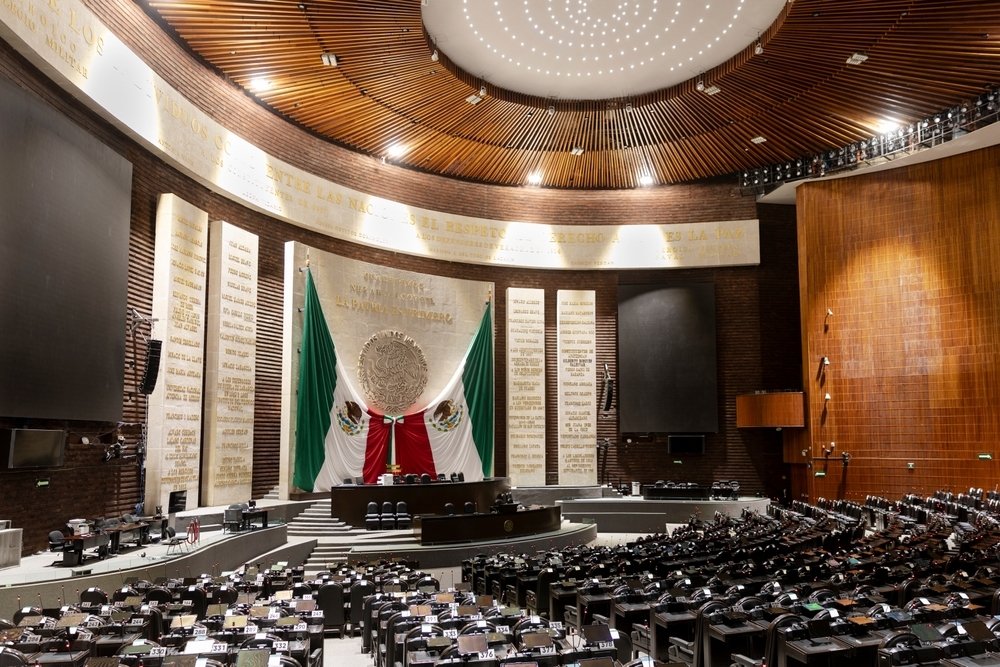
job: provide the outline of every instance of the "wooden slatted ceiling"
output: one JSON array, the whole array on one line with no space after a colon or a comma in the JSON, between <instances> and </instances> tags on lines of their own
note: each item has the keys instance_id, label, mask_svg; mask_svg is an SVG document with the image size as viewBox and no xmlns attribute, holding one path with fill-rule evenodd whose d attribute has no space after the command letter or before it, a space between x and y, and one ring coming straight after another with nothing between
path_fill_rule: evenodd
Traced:
<instances>
[{"instance_id":1,"label":"wooden slatted ceiling","mask_svg":"<svg viewBox=\"0 0 1000 667\"><path fill-rule=\"evenodd\" d=\"M599 189L636 187L639 172L649 172L657 183L681 182L732 173L845 145L872 136L879 118L911 122L973 97L1000 80L1000 3L972 0L794 0L761 39L766 52L754 56L752 46L701 78L723 91L713 96L695 90L695 80L628 100L548 100L490 87L486 99L474 106L464 100L479 89L479 80L451 65L443 55L436 64L421 25L420 0L313 0L302 4L294 0L146 0L151 12L206 62L245 88L255 76L267 76L273 87L254 95L281 115L334 142L380 158L397 142L409 147L399 164L462 179L504 185L524 185L530 172L539 171L546 187ZM866 53L870 60L856 67L845 63L854 52ZM337 54L338 68L322 65L323 52ZM586 151L579 157L568 154L577 145ZM762 145L749 142L755 136L767 137Z\"/></svg>"}]
</instances>

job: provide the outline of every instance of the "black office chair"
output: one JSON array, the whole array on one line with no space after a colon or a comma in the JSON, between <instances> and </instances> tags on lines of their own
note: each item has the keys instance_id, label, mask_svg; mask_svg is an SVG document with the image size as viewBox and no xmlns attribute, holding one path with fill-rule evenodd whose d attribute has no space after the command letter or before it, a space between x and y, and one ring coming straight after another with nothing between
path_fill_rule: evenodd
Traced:
<instances>
[{"instance_id":1,"label":"black office chair","mask_svg":"<svg viewBox=\"0 0 1000 667\"><path fill-rule=\"evenodd\" d=\"M23 653L13 648L9 647L0 646L0 667L25 667L30 664L27 656Z\"/></svg>"},{"instance_id":2,"label":"black office chair","mask_svg":"<svg viewBox=\"0 0 1000 667\"><path fill-rule=\"evenodd\" d=\"M449 502L444 504L444 508L445 514L450 516L456 514L455 504Z\"/></svg>"},{"instance_id":3,"label":"black office chair","mask_svg":"<svg viewBox=\"0 0 1000 667\"><path fill-rule=\"evenodd\" d=\"M367 504L367 511L365 517L365 525L367 530L378 530L380 526L380 516L377 502L372 501Z\"/></svg>"},{"instance_id":4,"label":"black office chair","mask_svg":"<svg viewBox=\"0 0 1000 667\"><path fill-rule=\"evenodd\" d=\"M464 505L464 510L465 514L472 514L476 513L475 503L471 501L466 501Z\"/></svg>"},{"instance_id":5,"label":"black office chair","mask_svg":"<svg viewBox=\"0 0 1000 667\"><path fill-rule=\"evenodd\" d=\"M463 482L465 481L465 477L464 472L460 471L457 476L458 476L458 480L459 482Z\"/></svg>"},{"instance_id":6,"label":"black office chair","mask_svg":"<svg viewBox=\"0 0 1000 667\"><path fill-rule=\"evenodd\" d=\"M108 603L109 599L107 594L101 589L97 587L91 587L80 592L79 599L80 603L84 605L103 605Z\"/></svg>"},{"instance_id":7,"label":"black office chair","mask_svg":"<svg viewBox=\"0 0 1000 667\"><path fill-rule=\"evenodd\" d=\"M411 529L411 517L408 511L408 507L406 501L398 501L396 504L396 529Z\"/></svg>"},{"instance_id":8,"label":"black office chair","mask_svg":"<svg viewBox=\"0 0 1000 667\"><path fill-rule=\"evenodd\" d=\"M66 540L64 534L60 531L51 531L48 536L49 547L50 551L61 551L64 549Z\"/></svg>"},{"instance_id":9,"label":"black office chair","mask_svg":"<svg viewBox=\"0 0 1000 667\"><path fill-rule=\"evenodd\" d=\"M316 605L323 611L324 621L324 629L336 631L339 636L343 637L346 621L344 591L343 586L335 581L321 585L316 594Z\"/></svg>"},{"instance_id":10,"label":"black office chair","mask_svg":"<svg viewBox=\"0 0 1000 667\"><path fill-rule=\"evenodd\" d=\"M421 483L425 484L429 484L432 480L430 475L427 473L423 473L420 477Z\"/></svg>"},{"instance_id":11,"label":"black office chair","mask_svg":"<svg viewBox=\"0 0 1000 667\"><path fill-rule=\"evenodd\" d=\"M380 517L380 526L382 530L391 530L395 528L396 522L396 518L394 508L392 501L384 501L382 505L382 509Z\"/></svg>"}]
</instances>

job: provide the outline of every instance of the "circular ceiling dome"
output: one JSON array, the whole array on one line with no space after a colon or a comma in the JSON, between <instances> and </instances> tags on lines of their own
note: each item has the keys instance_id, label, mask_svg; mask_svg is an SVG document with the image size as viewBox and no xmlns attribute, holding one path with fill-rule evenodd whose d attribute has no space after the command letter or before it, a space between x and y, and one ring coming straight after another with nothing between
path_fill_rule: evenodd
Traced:
<instances>
[{"instance_id":1,"label":"circular ceiling dome","mask_svg":"<svg viewBox=\"0 0 1000 667\"><path fill-rule=\"evenodd\" d=\"M434 46L458 67L489 85L530 95L558 99L603 99L633 96L673 86L727 61L754 42L778 17L787 0L423 0L422 19Z\"/></svg>"}]
</instances>

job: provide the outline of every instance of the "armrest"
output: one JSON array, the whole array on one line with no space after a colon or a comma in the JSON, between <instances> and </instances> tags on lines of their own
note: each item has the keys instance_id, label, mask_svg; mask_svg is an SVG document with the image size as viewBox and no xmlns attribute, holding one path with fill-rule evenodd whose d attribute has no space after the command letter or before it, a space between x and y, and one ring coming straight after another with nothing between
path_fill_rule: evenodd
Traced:
<instances>
[{"instance_id":1,"label":"armrest","mask_svg":"<svg viewBox=\"0 0 1000 667\"><path fill-rule=\"evenodd\" d=\"M734 653L730 656L734 665L738 667L762 667L763 663L762 659L753 659L741 654Z\"/></svg>"},{"instance_id":2,"label":"armrest","mask_svg":"<svg viewBox=\"0 0 1000 667\"><path fill-rule=\"evenodd\" d=\"M694 649L694 641L681 638L679 637L671 636L667 638L671 644L680 648L688 651L693 653Z\"/></svg>"}]
</instances>

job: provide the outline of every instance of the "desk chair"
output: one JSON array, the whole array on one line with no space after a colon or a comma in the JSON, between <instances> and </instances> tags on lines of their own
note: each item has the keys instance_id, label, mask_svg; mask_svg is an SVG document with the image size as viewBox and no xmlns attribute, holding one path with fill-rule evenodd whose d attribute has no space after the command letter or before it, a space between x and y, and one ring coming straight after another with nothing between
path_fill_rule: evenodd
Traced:
<instances>
[{"instance_id":1,"label":"desk chair","mask_svg":"<svg viewBox=\"0 0 1000 667\"><path fill-rule=\"evenodd\" d=\"M90 605L100 605L107 604L109 600L108 595L101 589L97 587L90 587L81 592L79 596L79 600L81 604Z\"/></svg>"},{"instance_id":2,"label":"desk chair","mask_svg":"<svg viewBox=\"0 0 1000 667\"><path fill-rule=\"evenodd\" d=\"M395 517L397 529L407 529L411 528L411 517L408 511L408 507L406 501L397 501L396 506Z\"/></svg>"},{"instance_id":3,"label":"desk chair","mask_svg":"<svg viewBox=\"0 0 1000 667\"><path fill-rule=\"evenodd\" d=\"M168 547L166 553L168 555L175 553L187 551L188 541L188 537L185 533L184 537L178 535L176 531L173 527L167 527L167 538L166 543Z\"/></svg>"},{"instance_id":4,"label":"desk chair","mask_svg":"<svg viewBox=\"0 0 1000 667\"><path fill-rule=\"evenodd\" d=\"M323 611L324 625L324 630L336 632L338 636L343 637L346 623L344 590L342 584L335 582L329 582L320 586L316 594L316 604Z\"/></svg>"},{"instance_id":5,"label":"desk chair","mask_svg":"<svg viewBox=\"0 0 1000 667\"><path fill-rule=\"evenodd\" d=\"M383 530L391 530L396 528L396 520L395 509L392 501L383 501L380 517L380 528Z\"/></svg>"},{"instance_id":6,"label":"desk chair","mask_svg":"<svg viewBox=\"0 0 1000 667\"><path fill-rule=\"evenodd\" d=\"M380 517L378 503L374 501L372 501L367 504L367 509L365 517L365 525L367 530L378 530L380 526Z\"/></svg>"}]
</instances>

